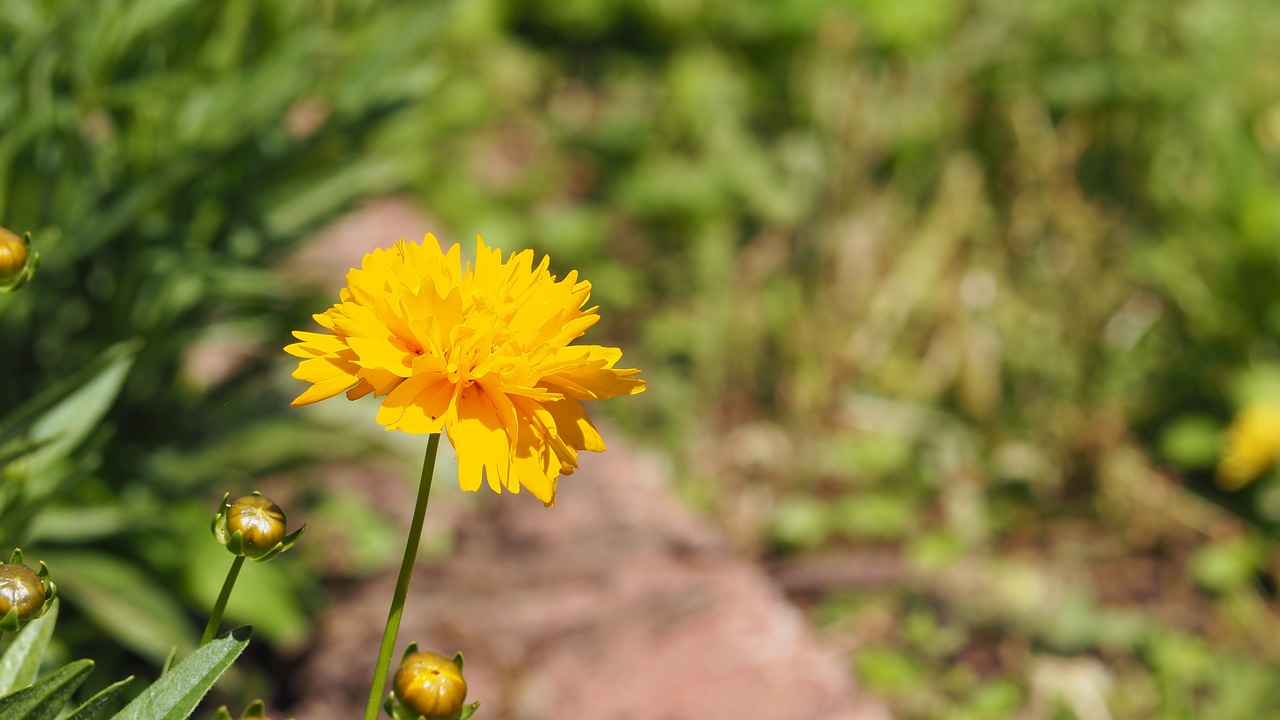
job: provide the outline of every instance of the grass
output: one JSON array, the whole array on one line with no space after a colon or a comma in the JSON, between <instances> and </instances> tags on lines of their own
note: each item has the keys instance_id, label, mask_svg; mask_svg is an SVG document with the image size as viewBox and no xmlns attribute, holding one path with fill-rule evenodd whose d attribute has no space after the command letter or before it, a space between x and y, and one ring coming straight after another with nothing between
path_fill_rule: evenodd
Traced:
<instances>
[{"instance_id":1,"label":"grass","mask_svg":"<svg viewBox=\"0 0 1280 720\"><path fill-rule=\"evenodd\" d=\"M478 233L507 250L528 245L550 253L557 270L580 268L607 312L600 332L645 370L649 392L605 414L678 457L684 496L717 520L745 555L761 559L850 657L850 670L905 718L1099 717L1099 702L1114 718L1256 718L1274 708L1280 660L1264 641L1275 622L1277 481L1272 474L1233 494L1213 483L1221 430L1240 407L1274 392L1280 332L1280 105L1280 10L1270 3L941 0L616 0L468 0L422 10L407 2L335 2L305 19L272 2L256 13L141 2L130 35L68 54L92 18L48 11L2 13L4 38L18 39L0 117L26 123L4 145L3 223L43 244L45 266L26 299L3 300L4 373L41 388L126 336L149 341L108 422L141 429L125 443L97 435L77 501L109 505L127 493L191 499L210 478L228 473L246 484L300 458L241 440L273 427L302 448L316 446L272 424L269 408L282 395L260 364L209 393L182 387L176 357L206 324L249 329L247 342L267 354L310 307L262 279L308 232L362 196L396 190L415 196L451 241ZM312 134L285 131L299 107L313 114ZM177 556L144 559L157 567L183 564Z\"/></svg>"}]
</instances>

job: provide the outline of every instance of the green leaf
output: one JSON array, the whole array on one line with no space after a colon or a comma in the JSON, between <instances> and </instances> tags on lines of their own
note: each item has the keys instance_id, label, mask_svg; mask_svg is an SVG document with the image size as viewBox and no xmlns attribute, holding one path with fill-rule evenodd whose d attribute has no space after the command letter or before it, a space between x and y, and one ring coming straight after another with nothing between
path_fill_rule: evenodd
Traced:
<instances>
[{"instance_id":1,"label":"green leaf","mask_svg":"<svg viewBox=\"0 0 1280 720\"><path fill-rule=\"evenodd\" d=\"M48 564L56 568L59 588L66 598L122 644L158 664L163 661L173 647L188 648L194 646L194 633L182 609L160 584L136 566L110 554L88 550L43 552Z\"/></svg>"},{"instance_id":2,"label":"green leaf","mask_svg":"<svg viewBox=\"0 0 1280 720\"><path fill-rule=\"evenodd\" d=\"M134 341L114 345L83 370L41 394L6 417L0 427L0 435L21 434L29 424L28 441L41 446L30 454L30 466L33 471L47 466L65 455L88 436L98 425L117 395L141 343Z\"/></svg>"},{"instance_id":3,"label":"green leaf","mask_svg":"<svg viewBox=\"0 0 1280 720\"><path fill-rule=\"evenodd\" d=\"M304 189L286 188L274 202L268 202L267 226L272 233L278 235L296 234L331 214L332 208L343 206L356 197L389 191L402 182L399 163L381 157L365 157L351 162L319 181L308 177Z\"/></svg>"},{"instance_id":4,"label":"green leaf","mask_svg":"<svg viewBox=\"0 0 1280 720\"><path fill-rule=\"evenodd\" d=\"M1159 444L1162 455L1170 461L1184 468L1200 469L1212 467L1219 457L1222 445L1222 424L1212 418L1198 415L1188 415L1179 418L1161 433Z\"/></svg>"},{"instance_id":5,"label":"green leaf","mask_svg":"<svg viewBox=\"0 0 1280 720\"><path fill-rule=\"evenodd\" d=\"M136 513L140 512L136 504L125 505L120 504L97 507L78 505L71 507L43 507L38 515L32 518L26 534L26 542L32 545L48 543L67 544L89 544L121 533L136 526Z\"/></svg>"},{"instance_id":6,"label":"green leaf","mask_svg":"<svg viewBox=\"0 0 1280 720\"><path fill-rule=\"evenodd\" d=\"M9 443L0 448L0 468L8 464L31 454L44 445L44 443L36 443L25 439Z\"/></svg>"},{"instance_id":7,"label":"green leaf","mask_svg":"<svg viewBox=\"0 0 1280 720\"><path fill-rule=\"evenodd\" d=\"M773 537L776 541L788 547L800 549L815 549L827 541L831 530L831 508L829 504L814 498L803 496L789 497L780 503L771 519L770 530Z\"/></svg>"},{"instance_id":8,"label":"green leaf","mask_svg":"<svg viewBox=\"0 0 1280 720\"><path fill-rule=\"evenodd\" d=\"M908 536L915 525L917 519L911 498L891 491L846 495L834 503L832 511L834 523L838 531L853 538L893 539Z\"/></svg>"},{"instance_id":9,"label":"green leaf","mask_svg":"<svg viewBox=\"0 0 1280 720\"><path fill-rule=\"evenodd\" d=\"M36 678L56 622L60 602L56 601L45 615L26 624L13 640L0 659L0 694L6 694L16 688L31 684Z\"/></svg>"},{"instance_id":10,"label":"green leaf","mask_svg":"<svg viewBox=\"0 0 1280 720\"><path fill-rule=\"evenodd\" d=\"M10 694L0 699L0 720L55 720L66 703L93 670L94 663L88 659L72 662L32 685Z\"/></svg>"},{"instance_id":11,"label":"green leaf","mask_svg":"<svg viewBox=\"0 0 1280 720\"><path fill-rule=\"evenodd\" d=\"M859 679L868 687L887 694L904 694L918 692L928 684L928 679L920 662L905 651L894 647L869 647L861 650L855 662L855 671Z\"/></svg>"},{"instance_id":12,"label":"green leaf","mask_svg":"<svg viewBox=\"0 0 1280 720\"><path fill-rule=\"evenodd\" d=\"M130 683L134 680L134 676L130 676L103 689L81 705L63 720L89 720L95 716L98 710L121 694Z\"/></svg>"},{"instance_id":13,"label":"green leaf","mask_svg":"<svg viewBox=\"0 0 1280 720\"><path fill-rule=\"evenodd\" d=\"M1196 551L1190 561L1190 572L1197 584L1213 592L1225 593L1248 587L1265 566L1268 559L1268 553L1265 546L1251 538L1234 538L1208 544Z\"/></svg>"},{"instance_id":14,"label":"green leaf","mask_svg":"<svg viewBox=\"0 0 1280 720\"><path fill-rule=\"evenodd\" d=\"M113 720L185 720L196 708L200 701L248 645L252 630L250 626L244 626L199 648L158 680L115 716Z\"/></svg>"},{"instance_id":15,"label":"green leaf","mask_svg":"<svg viewBox=\"0 0 1280 720\"><path fill-rule=\"evenodd\" d=\"M168 672L173 665L177 655L178 649L175 645L170 650L161 668L160 675L163 675Z\"/></svg>"}]
</instances>

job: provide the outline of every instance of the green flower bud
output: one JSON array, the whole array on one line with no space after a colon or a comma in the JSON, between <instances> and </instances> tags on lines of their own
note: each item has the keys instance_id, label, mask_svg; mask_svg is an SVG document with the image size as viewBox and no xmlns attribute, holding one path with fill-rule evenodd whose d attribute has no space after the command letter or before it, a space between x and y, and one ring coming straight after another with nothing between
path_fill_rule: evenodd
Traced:
<instances>
[{"instance_id":1,"label":"green flower bud","mask_svg":"<svg viewBox=\"0 0 1280 720\"><path fill-rule=\"evenodd\" d=\"M466 698L467 688L460 664L456 661L434 652L412 652L405 655L394 677L393 684L396 698L404 707L419 716L430 720L452 718L458 715Z\"/></svg>"},{"instance_id":2,"label":"green flower bud","mask_svg":"<svg viewBox=\"0 0 1280 720\"><path fill-rule=\"evenodd\" d=\"M57 594L56 586L50 581L47 567L42 562L40 571L36 572L23 563L21 550L15 548L8 563L0 564L0 630L13 632L27 622L43 616L52 606Z\"/></svg>"},{"instance_id":3,"label":"green flower bud","mask_svg":"<svg viewBox=\"0 0 1280 720\"><path fill-rule=\"evenodd\" d=\"M287 534L287 523L286 516L278 505L256 492L231 502L226 501L230 494L225 495L218 514L214 519L212 529L215 537L233 553L257 561L265 561L292 547L305 529L305 525L291 534Z\"/></svg>"}]
</instances>

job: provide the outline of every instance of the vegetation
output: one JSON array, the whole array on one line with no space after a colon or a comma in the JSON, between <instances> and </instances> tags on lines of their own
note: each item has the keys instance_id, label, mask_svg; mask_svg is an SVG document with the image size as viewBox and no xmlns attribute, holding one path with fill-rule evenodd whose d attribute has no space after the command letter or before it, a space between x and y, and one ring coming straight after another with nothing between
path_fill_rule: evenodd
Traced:
<instances>
[{"instance_id":1,"label":"vegetation","mask_svg":"<svg viewBox=\"0 0 1280 720\"><path fill-rule=\"evenodd\" d=\"M171 646L195 641L194 604L210 605L223 564L201 576L207 510L220 492L246 490L271 471L367 451L372 445L280 414L290 393L279 348L316 303L299 299L271 270L312 231L365 195L406 191L441 222L436 235L459 241L477 232L507 250L531 246L592 279L606 335L648 378L648 393L605 412L680 458L684 496L717 519L745 553L764 559L834 641L847 645L852 671L905 718L1088 717L1101 702L1114 718L1260 718L1279 702L1280 656L1273 647L1280 498L1275 470L1238 491L1215 484L1221 429L1244 407L1276 396L1280 307L1280 8L1268 1L904 0L471 0L454 2L196 3L172 0L58 4L0 1L0 225L31 238L43 264L27 286L0 299L0 460L40 450L46 459L5 465L0 548L19 545L54 568L65 604L59 630L90 620L113 633L131 656L160 663ZM274 643L302 643L316 587L303 561L271 568L289 579L250 622ZM195 341L233 338L250 359L215 385L193 385L182 360ZM165 627L147 641L97 605L106 596ZM71 396L93 408L60 434L34 420Z\"/></svg>"}]
</instances>

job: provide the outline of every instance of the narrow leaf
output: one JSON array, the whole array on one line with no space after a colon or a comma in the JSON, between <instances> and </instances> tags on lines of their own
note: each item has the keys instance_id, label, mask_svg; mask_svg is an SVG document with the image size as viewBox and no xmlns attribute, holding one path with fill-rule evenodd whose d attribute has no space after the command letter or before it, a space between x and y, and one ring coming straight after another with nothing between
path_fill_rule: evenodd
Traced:
<instances>
[{"instance_id":1,"label":"narrow leaf","mask_svg":"<svg viewBox=\"0 0 1280 720\"><path fill-rule=\"evenodd\" d=\"M0 659L0 695L7 694L15 689L31 684L36 678L56 622L58 611L59 601L55 600L48 613L41 617L26 624L15 637Z\"/></svg>"},{"instance_id":2,"label":"narrow leaf","mask_svg":"<svg viewBox=\"0 0 1280 720\"><path fill-rule=\"evenodd\" d=\"M33 442L46 444L30 456L31 471L41 468L62 457L81 442L95 429L114 401L132 364L133 354L124 354L109 364L91 381L77 390L48 411L32 424L30 438Z\"/></svg>"},{"instance_id":3,"label":"narrow leaf","mask_svg":"<svg viewBox=\"0 0 1280 720\"><path fill-rule=\"evenodd\" d=\"M43 466L70 450L98 426L100 420L114 400L141 344L134 341L117 344L106 351L81 371L56 384L3 418L0 427L5 437L29 434L29 441L42 445L35 453L31 461L34 466Z\"/></svg>"},{"instance_id":4,"label":"narrow leaf","mask_svg":"<svg viewBox=\"0 0 1280 720\"><path fill-rule=\"evenodd\" d=\"M63 720L91 720L96 714L98 710L121 694L133 680L135 676L130 676L103 689L77 708Z\"/></svg>"},{"instance_id":5,"label":"narrow leaf","mask_svg":"<svg viewBox=\"0 0 1280 720\"><path fill-rule=\"evenodd\" d=\"M176 665L120 712L113 720L186 720L195 709L200 701L248 644L252 627L244 626L201 647Z\"/></svg>"},{"instance_id":6,"label":"narrow leaf","mask_svg":"<svg viewBox=\"0 0 1280 720\"><path fill-rule=\"evenodd\" d=\"M186 616L173 597L162 589L160 583L135 565L110 554L88 550L41 551L47 563L56 569L59 589L64 597L122 644L156 663L162 663L174 646L184 649L192 647L194 633Z\"/></svg>"},{"instance_id":7,"label":"narrow leaf","mask_svg":"<svg viewBox=\"0 0 1280 720\"><path fill-rule=\"evenodd\" d=\"M32 685L0 698L0 720L56 720L65 704L93 670L94 663L88 659L72 662Z\"/></svg>"}]
</instances>

